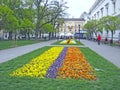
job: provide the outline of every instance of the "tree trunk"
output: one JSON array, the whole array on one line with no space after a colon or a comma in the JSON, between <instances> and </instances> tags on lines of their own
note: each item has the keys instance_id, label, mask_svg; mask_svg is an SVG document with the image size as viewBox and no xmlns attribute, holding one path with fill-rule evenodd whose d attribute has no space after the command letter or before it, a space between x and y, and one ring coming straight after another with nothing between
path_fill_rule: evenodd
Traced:
<instances>
[{"instance_id":1,"label":"tree trunk","mask_svg":"<svg viewBox=\"0 0 120 90\"><path fill-rule=\"evenodd\" d=\"M54 31L52 34L52 40L54 37Z\"/></svg>"},{"instance_id":2,"label":"tree trunk","mask_svg":"<svg viewBox=\"0 0 120 90\"><path fill-rule=\"evenodd\" d=\"M111 30L111 34L112 34L110 42L110 45L114 44L113 43L113 30Z\"/></svg>"},{"instance_id":3,"label":"tree trunk","mask_svg":"<svg viewBox=\"0 0 120 90\"><path fill-rule=\"evenodd\" d=\"M37 21L36 26L35 37L36 42L38 39L38 35L40 23L40 3L38 1L37 6Z\"/></svg>"},{"instance_id":4,"label":"tree trunk","mask_svg":"<svg viewBox=\"0 0 120 90\"><path fill-rule=\"evenodd\" d=\"M56 29L54 34L55 34L54 38L55 37L56 38Z\"/></svg>"},{"instance_id":5,"label":"tree trunk","mask_svg":"<svg viewBox=\"0 0 120 90\"><path fill-rule=\"evenodd\" d=\"M51 32L49 32L49 41L51 38Z\"/></svg>"},{"instance_id":6,"label":"tree trunk","mask_svg":"<svg viewBox=\"0 0 120 90\"><path fill-rule=\"evenodd\" d=\"M39 25L37 23L36 27L35 36L35 40L39 39L38 38L38 37Z\"/></svg>"},{"instance_id":7,"label":"tree trunk","mask_svg":"<svg viewBox=\"0 0 120 90\"><path fill-rule=\"evenodd\" d=\"M13 40L13 47L16 47L17 45L17 40L16 35L17 37L16 32Z\"/></svg>"},{"instance_id":8,"label":"tree trunk","mask_svg":"<svg viewBox=\"0 0 120 90\"><path fill-rule=\"evenodd\" d=\"M97 41L97 32L95 32L95 37L96 35L95 41Z\"/></svg>"},{"instance_id":9,"label":"tree trunk","mask_svg":"<svg viewBox=\"0 0 120 90\"><path fill-rule=\"evenodd\" d=\"M106 31L107 33L107 39L108 37L108 30Z\"/></svg>"},{"instance_id":10,"label":"tree trunk","mask_svg":"<svg viewBox=\"0 0 120 90\"><path fill-rule=\"evenodd\" d=\"M12 31L9 32L8 40L12 40Z\"/></svg>"},{"instance_id":11,"label":"tree trunk","mask_svg":"<svg viewBox=\"0 0 120 90\"><path fill-rule=\"evenodd\" d=\"M29 41L30 39L30 35L28 31L27 36Z\"/></svg>"},{"instance_id":12,"label":"tree trunk","mask_svg":"<svg viewBox=\"0 0 120 90\"><path fill-rule=\"evenodd\" d=\"M42 35L41 31L39 31L39 37L41 40Z\"/></svg>"},{"instance_id":13,"label":"tree trunk","mask_svg":"<svg viewBox=\"0 0 120 90\"><path fill-rule=\"evenodd\" d=\"M25 41L27 39L27 35L26 34L28 33L25 33Z\"/></svg>"}]
</instances>

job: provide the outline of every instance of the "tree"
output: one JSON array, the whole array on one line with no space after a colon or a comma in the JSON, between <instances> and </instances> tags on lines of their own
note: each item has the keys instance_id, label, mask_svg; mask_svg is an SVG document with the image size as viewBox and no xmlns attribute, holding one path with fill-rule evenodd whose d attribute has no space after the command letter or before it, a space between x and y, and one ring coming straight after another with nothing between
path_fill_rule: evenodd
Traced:
<instances>
[{"instance_id":1,"label":"tree","mask_svg":"<svg viewBox=\"0 0 120 90\"><path fill-rule=\"evenodd\" d=\"M97 27L98 31L102 33L103 31L103 22L101 18L99 21L98 19Z\"/></svg>"},{"instance_id":2,"label":"tree","mask_svg":"<svg viewBox=\"0 0 120 90\"><path fill-rule=\"evenodd\" d=\"M0 24L2 30L3 29L5 28L6 19L7 20L9 16L13 15L13 11L8 7L4 5L0 5L0 20L1 26Z\"/></svg>"},{"instance_id":3,"label":"tree","mask_svg":"<svg viewBox=\"0 0 120 90\"><path fill-rule=\"evenodd\" d=\"M65 4L67 3L60 3L59 1L55 0L54 0L51 2L50 2L47 0L42 1L44 0L34 0L34 4L36 11L36 40L38 37L38 32L40 31L41 32L40 28L41 29L45 24L51 23L54 25L57 18L61 15L61 12L63 12L63 9L62 9L64 5ZM42 20L43 22L44 20L44 24L42 21L42 24L40 24ZM63 0L60 1L63 2ZM54 23L52 23L53 21Z\"/></svg>"},{"instance_id":4,"label":"tree","mask_svg":"<svg viewBox=\"0 0 120 90\"><path fill-rule=\"evenodd\" d=\"M14 16L14 12L8 7L5 5L0 5L0 20L1 18L0 22L1 26L0 24L1 27L0 28L3 30L13 31L11 30L14 29L18 26L18 23L16 22L18 22L16 17ZM12 39L12 38L13 37L9 38Z\"/></svg>"},{"instance_id":5,"label":"tree","mask_svg":"<svg viewBox=\"0 0 120 90\"><path fill-rule=\"evenodd\" d=\"M17 37L18 29L19 25L18 20L17 18L13 16L9 16L7 20L6 26L5 29L6 30L10 32L13 32L14 33L14 37L15 43L16 44L16 39L17 41L16 35ZM15 45L15 46L16 46L17 45Z\"/></svg>"},{"instance_id":6,"label":"tree","mask_svg":"<svg viewBox=\"0 0 120 90\"><path fill-rule=\"evenodd\" d=\"M30 22L32 22L36 28L35 29L35 35L37 39L40 33L40 37L41 35L41 31L44 31L42 30L44 26L44 25L49 24L53 25L54 28L52 29L55 29L56 23L57 21L58 23L58 19L63 17L65 14L66 4L67 3L63 1L65 0L59 0L61 1L55 0L50 0L52 1L48 0L1 0L0 3L1 6L6 6L12 11L12 15L11 16L13 15L17 20L18 22L18 26L20 27L16 27L18 31L16 32L22 32L23 34L22 30L23 32L23 27L26 27L28 28L29 24L28 26L26 25L25 24L25 23L29 23L30 25ZM4 18L2 16L5 16L2 13L6 11L7 10L1 10L1 7L0 10L0 14L2 14L0 17L0 24L0 25L2 25L1 29L2 28L4 27L5 23L7 23L2 21L6 21L5 19L6 15ZM10 32L9 36L11 36L10 38L12 38L12 35L13 32L8 30L9 34ZM31 30L28 30L29 34L30 33L29 31ZM6 12L6 13L10 13L8 12L10 11ZM4 24L4 25L1 24L2 23ZM26 28L25 29L26 32ZM2 17L2 20L1 18Z\"/></svg>"},{"instance_id":7,"label":"tree","mask_svg":"<svg viewBox=\"0 0 120 90\"><path fill-rule=\"evenodd\" d=\"M8 8L12 10L13 13L12 13L17 20L18 20L18 24L20 24L20 21L21 17L20 19L21 13L20 13L22 6L22 4L23 0L1 0L1 2L0 2L3 6L7 6ZM9 39L12 39L13 32L8 30L9 34ZM19 30L19 28L18 26L16 30L20 31ZM7 29L6 30L7 32Z\"/></svg>"},{"instance_id":8,"label":"tree","mask_svg":"<svg viewBox=\"0 0 120 90\"><path fill-rule=\"evenodd\" d=\"M53 27L53 25L48 23L49 24L45 24L43 27L44 31L47 33L49 33L49 41L51 38L51 33L54 32Z\"/></svg>"},{"instance_id":9,"label":"tree","mask_svg":"<svg viewBox=\"0 0 120 90\"><path fill-rule=\"evenodd\" d=\"M28 37L29 40L30 38L30 31L31 33L34 28L34 24L28 19L24 18L21 22L20 28L21 27L25 33L24 34L26 39ZM27 37L26 36L27 34Z\"/></svg>"},{"instance_id":10,"label":"tree","mask_svg":"<svg viewBox=\"0 0 120 90\"><path fill-rule=\"evenodd\" d=\"M18 20L14 15L10 15L6 18L5 29L8 33L9 32L15 33L13 35L9 36L9 39L12 40L13 38L13 46L16 47L17 45L17 37L19 25ZM9 33L9 35L10 35L10 34Z\"/></svg>"},{"instance_id":11,"label":"tree","mask_svg":"<svg viewBox=\"0 0 120 90\"><path fill-rule=\"evenodd\" d=\"M53 18L52 23L54 27L55 36L56 38L56 32L58 31L56 31L59 27L61 23L61 26L64 22L63 16L64 17L68 14L66 13L65 12L68 7L65 5L68 3L63 1L65 0L61 0L60 2L54 0L52 1L53 7L52 6L53 10L52 8L51 11L52 15L51 15ZM56 26L56 24L57 24L57 25Z\"/></svg>"},{"instance_id":12,"label":"tree","mask_svg":"<svg viewBox=\"0 0 120 90\"><path fill-rule=\"evenodd\" d=\"M113 42L113 35L115 31L116 29L117 31L117 29L120 25L120 18L119 18L115 16L106 16L102 18L101 19L102 27L104 27L104 28L107 32L111 31L111 45Z\"/></svg>"},{"instance_id":13,"label":"tree","mask_svg":"<svg viewBox=\"0 0 120 90\"><path fill-rule=\"evenodd\" d=\"M89 37L93 37L92 36L94 32L97 38L97 27L98 29L97 25L98 27L98 22L95 20L91 20L89 21L84 25L84 29L88 29L87 30Z\"/></svg>"}]
</instances>

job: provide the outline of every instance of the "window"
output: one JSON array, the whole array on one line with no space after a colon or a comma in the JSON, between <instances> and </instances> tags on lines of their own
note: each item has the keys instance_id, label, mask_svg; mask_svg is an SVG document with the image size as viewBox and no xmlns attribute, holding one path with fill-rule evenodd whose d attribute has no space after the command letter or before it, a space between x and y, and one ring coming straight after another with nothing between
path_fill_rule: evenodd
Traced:
<instances>
[{"instance_id":1,"label":"window","mask_svg":"<svg viewBox=\"0 0 120 90\"><path fill-rule=\"evenodd\" d=\"M96 14L94 14L94 18L96 19Z\"/></svg>"},{"instance_id":2,"label":"window","mask_svg":"<svg viewBox=\"0 0 120 90\"><path fill-rule=\"evenodd\" d=\"M103 17L103 8L101 8L101 17Z\"/></svg>"},{"instance_id":3,"label":"window","mask_svg":"<svg viewBox=\"0 0 120 90\"><path fill-rule=\"evenodd\" d=\"M113 15L116 11L116 0L111 0L113 5Z\"/></svg>"},{"instance_id":4,"label":"window","mask_svg":"<svg viewBox=\"0 0 120 90\"><path fill-rule=\"evenodd\" d=\"M98 10L97 14L98 20L99 18L99 12Z\"/></svg>"},{"instance_id":5,"label":"window","mask_svg":"<svg viewBox=\"0 0 120 90\"><path fill-rule=\"evenodd\" d=\"M108 15L109 3L108 3L104 6L106 7L106 11L107 15Z\"/></svg>"}]
</instances>

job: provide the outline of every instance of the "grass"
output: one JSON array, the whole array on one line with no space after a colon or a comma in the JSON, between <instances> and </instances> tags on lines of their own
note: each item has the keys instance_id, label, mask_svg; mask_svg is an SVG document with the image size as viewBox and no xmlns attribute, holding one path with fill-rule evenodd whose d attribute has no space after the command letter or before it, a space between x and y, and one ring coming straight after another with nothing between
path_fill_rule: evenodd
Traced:
<instances>
[{"instance_id":1,"label":"grass","mask_svg":"<svg viewBox=\"0 0 120 90\"><path fill-rule=\"evenodd\" d=\"M60 44L61 41L64 41L62 40L60 40L52 44L55 45L85 45L80 42L81 41L75 40L76 42L76 44Z\"/></svg>"},{"instance_id":2,"label":"grass","mask_svg":"<svg viewBox=\"0 0 120 90\"><path fill-rule=\"evenodd\" d=\"M117 42L113 42L112 46L120 46L120 44ZM109 45L110 45L110 44L109 43Z\"/></svg>"},{"instance_id":3,"label":"grass","mask_svg":"<svg viewBox=\"0 0 120 90\"><path fill-rule=\"evenodd\" d=\"M0 50L11 48L19 46L24 46L25 45L37 43L35 40L18 40L15 44L15 41L5 40L4 41L0 41ZM39 40L39 42L40 42L40 41Z\"/></svg>"},{"instance_id":4,"label":"grass","mask_svg":"<svg viewBox=\"0 0 120 90\"><path fill-rule=\"evenodd\" d=\"M0 90L120 90L120 79L119 81L120 75L120 69L118 68L114 65L106 60L102 57L97 54L90 49L88 48L81 48L81 50L90 64L92 65L95 70L96 68L96 74L98 78L96 81L79 80L75 79L50 79L46 78L42 79L38 78L22 77L10 77L9 74L13 71L25 64L27 63L33 58L37 56L50 48L51 47L45 47L40 49L24 55L7 62L3 63L0 64Z\"/></svg>"},{"instance_id":5,"label":"grass","mask_svg":"<svg viewBox=\"0 0 120 90\"><path fill-rule=\"evenodd\" d=\"M81 48L81 52L82 51L86 58L93 67L95 70L96 68L96 72L98 79L95 83L94 86L95 88L96 86L97 90L118 90L120 89L119 85L120 87L120 79L119 81L120 75L120 69L118 68L110 62L105 59L104 58L100 56L96 53L87 48Z\"/></svg>"}]
</instances>

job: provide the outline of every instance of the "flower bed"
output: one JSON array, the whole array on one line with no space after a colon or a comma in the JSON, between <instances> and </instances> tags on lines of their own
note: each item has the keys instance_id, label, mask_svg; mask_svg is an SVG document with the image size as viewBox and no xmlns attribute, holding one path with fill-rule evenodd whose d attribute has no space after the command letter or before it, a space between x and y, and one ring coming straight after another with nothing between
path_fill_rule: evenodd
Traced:
<instances>
[{"instance_id":1,"label":"flower bed","mask_svg":"<svg viewBox=\"0 0 120 90\"><path fill-rule=\"evenodd\" d=\"M66 55L67 47L64 48L64 49L57 59L49 69L48 69L46 77L51 78L56 78L58 71L58 70L62 64L64 59Z\"/></svg>"},{"instance_id":2,"label":"flower bed","mask_svg":"<svg viewBox=\"0 0 120 90\"><path fill-rule=\"evenodd\" d=\"M54 64L53 63L57 58L63 49L63 47L54 47L50 49L41 55L35 58L29 63L18 69L11 74L9 75L14 76L25 76L38 77L42 78L46 75L48 68L52 65L50 64Z\"/></svg>"},{"instance_id":3,"label":"flower bed","mask_svg":"<svg viewBox=\"0 0 120 90\"><path fill-rule=\"evenodd\" d=\"M34 77L45 78L43 77L52 78L72 78L83 79L92 80L96 80L96 76L95 76L93 68L91 66L86 60L79 48L73 47L68 47L70 48L64 47L66 48L62 47L52 47L52 48L45 52L41 55L33 59L32 59L30 63L24 65L23 67L19 68L11 73L10 75L13 76L21 76L19 77L26 76Z\"/></svg>"},{"instance_id":4,"label":"flower bed","mask_svg":"<svg viewBox=\"0 0 120 90\"><path fill-rule=\"evenodd\" d=\"M91 79L95 80L96 78L95 74L94 76L94 71L91 66L86 60L82 53L81 52L79 48L71 47L69 47L67 52L66 55L65 59L62 66L59 68L58 74L58 78L76 78L87 79Z\"/></svg>"},{"instance_id":5,"label":"flower bed","mask_svg":"<svg viewBox=\"0 0 120 90\"><path fill-rule=\"evenodd\" d=\"M61 44L76 44L75 40L71 39L66 39L68 40L63 40L63 41L59 43Z\"/></svg>"}]
</instances>

